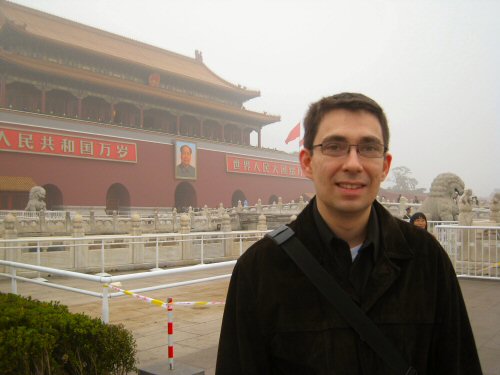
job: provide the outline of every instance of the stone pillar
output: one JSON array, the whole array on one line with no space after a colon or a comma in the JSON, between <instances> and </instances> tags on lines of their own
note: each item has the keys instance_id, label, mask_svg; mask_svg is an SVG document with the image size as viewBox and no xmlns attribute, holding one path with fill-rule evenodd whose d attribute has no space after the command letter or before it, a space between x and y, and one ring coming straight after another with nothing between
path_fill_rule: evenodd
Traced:
<instances>
[{"instance_id":1,"label":"stone pillar","mask_svg":"<svg viewBox=\"0 0 500 375\"><path fill-rule=\"evenodd\" d=\"M231 235L226 235L226 239L225 237L223 241L224 256L227 257L234 255L233 252L233 239ZM225 213L222 217L221 226L221 231L224 232L231 232L231 222L229 214Z\"/></svg>"},{"instance_id":2,"label":"stone pillar","mask_svg":"<svg viewBox=\"0 0 500 375\"><path fill-rule=\"evenodd\" d=\"M112 214L113 230L114 233L116 233L118 228L118 214L116 210L114 210Z\"/></svg>"},{"instance_id":3,"label":"stone pillar","mask_svg":"<svg viewBox=\"0 0 500 375\"><path fill-rule=\"evenodd\" d=\"M257 213L261 213L262 211L262 202L260 198L259 198L256 205L256 209Z\"/></svg>"},{"instance_id":4,"label":"stone pillar","mask_svg":"<svg viewBox=\"0 0 500 375\"><path fill-rule=\"evenodd\" d=\"M42 210L38 212L39 222L39 229L41 234L43 234L47 231L46 218L46 214L45 210Z\"/></svg>"},{"instance_id":5,"label":"stone pillar","mask_svg":"<svg viewBox=\"0 0 500 375\"><path fill-rule=\"evenodd\" d=\"M298 207L298 212L300 213L305 207L306 205L303 197L302 194L299 198Z\"/></svg>"},{"instance_id":6,"label":"stone pillar","mask_svg":"<svg viewBox=\"0 0 500 375\"><path fill-rule=\"evenodd\" d=\"M177 223L177 211L175 207L172 210L172 232L174 232L176 231Z\"/></svg>"},{"instance_id":7,"label":"stone pillar","mask_svg":"<svg viewBox=\"0 0 500 375\"><path fill-rule=\"evenodd\" d=\"M90 210L89 213L89 226L91 234L96 232L95 213L93 210Z\"/></svg>"},{"instance_id":8,"label":"stone pillar","mask_svg":"<svg viewBox=\"0 0 500 375\"><path fill-rule=\"evenodd\" d=\"M399 218L403 218L405 214L406 209L408 205L408 200L406 197L402 196L401 197L399 203Z\"/></svg>"},{"instance_id":9,"label":"stone pillar","mask_svg":"<svg viewBox=\"0 0 500 375\"><path fill-rule=\"evenodd\" d=\"M281 213L283 208L283 202L282 197L278 197L278 212Z\"/></svg>"},{"instance_id":10,"label":"stone pillar","mask_svg":"<svg viewBox=\"0 0 500 375\"><path fill-rule=\"evenodd\" d=\"M142 235L141 224L141 219L139 214L135 213L131 215L131 228L130 235L135 236L139 236L139 238L135 238L131 239L132 260L133 264L144 264L144 244L140 236Z\"/></svg>"},{"instance_id":11,"label":"stone pillar","mask_svg":"<svg viewBox=\"0 0 500 375\"><path fill-rule=\"evenodd\" d=\"M207 231L211 231L212 230L211 225L211 218L209 210L207 205L204 205L203 209L203 213L206 219L207 227Z\"/></svg>"},{"instance_id":12,"label":"stone pillar","mask_svg":"<svg viewBox=\"0 0 500 375\"><path fill-rule=\"evenodd\" d=\"M495 193L490 203L490 220L491 222L496 224L500 224L500 193Z\"/></svg>"},{"instance_id":13,"label":"stone pillar","mask_svg":"<svg viewBox=\"0 0 500 375\"><path fill-rule=\"evenodd\" d=\"M88 259L89 257L88 248L85 244L86 240L74 240L73 252L74 266L76 270L84 271L88 266ZM74 217L72 223L72 237L80 238L85 236L83 224L83 218L78 212Z\"/></svg>"},{"instance_id":14,"label":"stone pillar","mask_svg":"<svg viewBox=\"0 0 500 375\"><path fill-rule=\"evenodd\" d=\"M155 232L159 232L160 230L160 222L158 209L155 209L154 214L154 230Z\"/></svg>"},{"instance_id":15,"label":"stone pillar","mask_svg":"<svg viewBox=\"0 0 500 375\"><path fill-rule=\"evenodd\" d=\"M65 231L67 235L70 235L72 229L71 216L69 211L66 211L65 214Z\"/></svg>"},{"instance_id":16,"label":"stone pillar","mask_svg":"<svg viewBox=\"0 0 500 375\"><path fill-rule=\"evenodd\" d=\"M258 217L257 230L263 230L261 231L267 230L267 227L266 216L262 214Z\"/></svg>"},{"instance_id":17,"label":"stone pillar","mask_svg":"<svg viewBox=\"0 0 500 375\"><path fill-rule=\"evenodd\" d=\"M182 260L193 260L192 247L192 241L191 237L183 236L182 241ZM191 230L190 217L186 214L182 214L180 218L180 234L189 234Z\"/></svg>"},{"instance_id":18,"label":"stone pillar","mask_svg":"<svg viewBox=\"0 0 500 375\"><path fill-rule=\"evenodd\" d=\"M243 206L241 200L238 200L238 203L236 209L237 212L242 212L243 208Z\"/></svg>"},{"instance_id":19,"label":"stone pillar","mask_svg":"<svg viewBox=\"0 0 500 375\"><path fill-rule=\"evenodd\" d=\"M9 213L4 217L4 233L3 238L7 240L12 239L18 239L17 226L17 218L13 214ZM3 248L0 248L0 257L5 260L10 261L18 262L20 258L20 252L17 248L19 244L12 242L13 243L5 242ZM7 267L1 266L0 267L1 272L6 272Z\"/></svg>"}]
</instances>

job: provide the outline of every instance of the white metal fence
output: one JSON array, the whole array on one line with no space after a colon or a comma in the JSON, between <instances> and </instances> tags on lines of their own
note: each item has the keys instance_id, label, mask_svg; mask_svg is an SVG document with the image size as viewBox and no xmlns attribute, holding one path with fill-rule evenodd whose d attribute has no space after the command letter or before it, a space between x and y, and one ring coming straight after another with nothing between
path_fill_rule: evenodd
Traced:
<instances>
[{"instance_id":1,"label":"white metal fence","mask_svg":"<svg viewBox=\"0 0 500 375\"><path fill-rule=\"evenodd\" d=\"M439 225L435 227L436 236L439 241L447 252L454 266L456 272L458 276L467 277L500 280L500 227L484 226L475 226Z\"/></svg>"},{"instance_id":2,"label":"white metal fence","mask_svg":"<svg viewBox=\"0 0 500 375\"><path fill-rule=\"evenodd\" d=\"M62 237L7 240L0 240L0 259L9 259L0 261L0 276L11 279L11 293L17 293L17 280L92 296L102 299L102 320L109 322L109 298L120 296L124 293L110 293L105 284L117 282L215 269L234 266L236 260L224 261L225 251L229 248L236 256L241 254L253 243L262 237L268 231L243 231L235 232L192 233L183 235L177 233L134 236L90 236L79 238ZM449 255L452 261L458 276L495 280L500 280L500 227L481 226L467 227L455 225L437 225L434 229L437 238ZM143 254L154 267L151 271L113 276L105 273L108 266L117 259L131 259L133 264L134 252L138 247L144 250ZM191 262L196 265L167 269L159 268L173 251L182 252L182 243L190 243L193 248ZM72 287L37 277L44 274L50 274L90 281L103 285L101 293L85 289ZM78 260L78 246L82 246L87 252L94 252L99 273L95 275L75 271ZM225 274L207 278L197 279L130 290L137 293L227 278L231 274ZM57 262L68 263L69 267L56 267ZM26 255L31 256L31 262L27 260ZM124 250L128 257L123 258ZM32 273L27 277L26 272Z\"/></svg>"}]
</instances>

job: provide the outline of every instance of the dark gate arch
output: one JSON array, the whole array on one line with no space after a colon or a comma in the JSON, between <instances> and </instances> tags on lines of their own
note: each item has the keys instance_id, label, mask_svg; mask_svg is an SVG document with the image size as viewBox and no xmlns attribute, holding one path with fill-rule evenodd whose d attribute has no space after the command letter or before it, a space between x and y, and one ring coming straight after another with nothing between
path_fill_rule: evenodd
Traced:
<instances>
[{"instance_id":1,"label":"dark gate arch","mask_svg":"<svg viewBox=\"0 0 500 375\"><path fill-rule=\"evenodd\" d=\"M196 191L191 183L187 182L182 182L177 185L175 192L175 206L178 212L186 212L190 206L194 208L197 207L197 198Z\"/></svg>"},{"instance_id":2,"label":"dark gate arch","mask_svg":"<svg viewBox=\"0 0 500 375\"><path fill-rule=\"evenodd\" d=\"M269 197L268 204L271 205L274 203L278 204L278 197L274 194Z\"/></svg>"},{"instance_id":3,"label":"dark gate arch","mask_svg":"<svg viewBox=\"0 0 500 375\"><path fill-rule=\"evenodd\" d=\"M119 213L125 213L125 214L130 212L130 195L126 187L120 183L113 183L108 189L106 196L106 214L112 214L114 210Z\"/></svg>"},{"instance_id":4,"label":"dark gate arch","mask_svg":"<svg viewBox=\"0 0 500 375\"><path fill-rule=\"evenodd\" d=\"M240 189L237 190L233 192L231 201L232 207L237 207L238 205L238 201L241 201L242 206L247 199L245 195Z\"/></svg>"},{"instance_id":5,"label":"dark gate arch","mask_svg":"<svg viewBox=\"0 0 500 375\"><path fill-rule=\"evenodd\" d=\"M61 210L63 207L63 196L61 190L55 185L51 184L42 185L46 192L46 196L45 200L46 204L46 209L49 210Z\"/></svg>"}]
</instances>

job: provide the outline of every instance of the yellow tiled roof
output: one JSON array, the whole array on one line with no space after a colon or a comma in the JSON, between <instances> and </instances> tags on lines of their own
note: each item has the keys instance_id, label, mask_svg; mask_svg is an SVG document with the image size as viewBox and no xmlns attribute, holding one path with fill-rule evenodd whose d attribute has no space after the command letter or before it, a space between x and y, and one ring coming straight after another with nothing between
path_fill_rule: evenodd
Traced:
<instances>
[{"instance_id":1,"label":"yellow tiled roof","mask_svg":"<svg viewBox=\"0 0 500 375\"><path fill-rule=\"evenodd\" d=\"M98 29L52 15L3 0L0 0L0 29L7 23L13 24L28 34L63 45L75 47L105 55L125 61L150 67L152 72L159 71L164 71L231 90L245 96L252 98L260 95L258 91L246 90L223 79L213 72L202 62L201 58L192 58L130 39Z\"/></svg>"},{"instance_id":2,"label":"yellow tiled roof","mask_svg":"<svg viewBox=\"0 0 500 375\"><path fill-rule=\"evenodd\" d=\"M32 187L36 186L36 184L31 177L11 176L0 176L0 191L22 191L20 192L29 191Z\"/></svg>"}]
</instances>

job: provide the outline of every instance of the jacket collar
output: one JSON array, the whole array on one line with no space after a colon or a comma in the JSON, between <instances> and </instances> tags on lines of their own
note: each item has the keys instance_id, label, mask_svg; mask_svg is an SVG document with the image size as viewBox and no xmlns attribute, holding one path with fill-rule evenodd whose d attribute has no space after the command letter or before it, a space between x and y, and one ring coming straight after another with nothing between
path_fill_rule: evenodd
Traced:
<instances>
[{"instance_id":1,"label":"jacket collar","mask_svg":"<svg viewBox=\"0 0 500 375\"><path fill-rule=\"evenodd\" d=\"M399 221L379 203L375 201L372 206L372 210L377 216L380 237L378 254L374 262L374 266L367 284L364 297L361 306L364 311L369 311L373 306L386 292L398 278L400 274L400 261L410 260L413 256L413 252L401 231ZM314 213L313 211L315 203L313 199L298 217L297 220L290 225L297 234L297 237L303 241L311 252L318 260L321 264L324 257L324 248L318 228L315 226Z\"/></svg>"}]
</instances>

